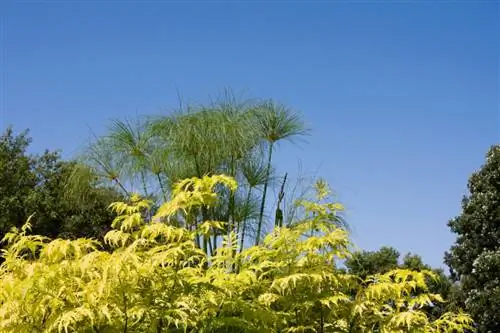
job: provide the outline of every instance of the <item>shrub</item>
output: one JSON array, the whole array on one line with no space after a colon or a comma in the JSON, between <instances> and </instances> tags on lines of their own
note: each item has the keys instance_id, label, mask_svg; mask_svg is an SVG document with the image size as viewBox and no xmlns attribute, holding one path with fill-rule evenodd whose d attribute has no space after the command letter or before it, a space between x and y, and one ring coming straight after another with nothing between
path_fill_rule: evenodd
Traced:
<instances>
[{"instance_id":1,"label":"shrub","mask_svg":"<svg viewBox=\"0 0 500 333\"><path fill-rule=\"evenodd\" d=\"M103 244L95 240L82 238L75 240L51 239L29 234L29 221L20 229L14 229L4 237L7 247L3 252L4 261L0 271L0 332L327 332L463 332L471 327L471 319L464 313L448 313L432 322L421 308L442 301L441 296L429 293L425 281L434 274L426 271L417 272L401 269L370 276L362 280L337 268L337 262L350 256L350 244L347 232L331 222L340 206L335 203L320 203L326 194L324 188L318 191L318 202L299 202L307 212L306 217L287 228L277 228L259 245L237 252L238 242L236 234L228 233L213 256L209 256L195 241L196 236L207 237L210 230L224 227L224 221L201 221L195 229L178 227L172 222L188 212L216 203L215 187L237 188L234 180L224 175L200 178L194 178L181 182L174 188L172 199L161 207L152 222L144 223L143 216L150 203L135 195L129 203L113 203L112 208L118 215L104 241L109 251L103 250Z\"/></svg>"}]
</instances>

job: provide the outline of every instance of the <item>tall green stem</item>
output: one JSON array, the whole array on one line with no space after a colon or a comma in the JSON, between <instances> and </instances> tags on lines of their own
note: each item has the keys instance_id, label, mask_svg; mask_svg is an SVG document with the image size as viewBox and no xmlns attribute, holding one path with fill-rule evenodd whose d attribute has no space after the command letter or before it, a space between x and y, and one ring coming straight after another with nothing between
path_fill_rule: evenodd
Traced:
<instances>
[{"instance_id":1,"label":"tall green stem","mask_svg":"<svg viewBox=\"0 0 500 333\"><path fill-rule=\"evenodd\" d=\"M229 195L229 199L227 217L227 221L228 225L227 230L227 234L236 229L235 212L235 195L234 191L230 191ZM235 178L235 169L236 169L235 165L234 156L231 156L230 167L230 176L234 178Z\"/></svg>"},{"instance_id":2,"label":"tall green stem","mask_svg":"<svg viewBox=\"0 0 500 333\"><path fill-rule=\"evenodd\" d=\"M243 221L241 229L240 246L239 251L241 253L243 249L245 236L246 226L247 219L245 218ZM249 187L249 189L247 195L246 201L245 203L246 207L249 207L251 198L252 187ZM239 232L240 230L238 230L238 234Z\"/></svg>"},{"instance_id":3,"label":"tall green stem","mask_svg":"<svg viewBox=\"0 0 500 333\"><path fill-rule=\"evenodd\" d=\"M283 225L283 211L282 211L280 206L285 194L284 189L287 177L287 173L285 173L278 197L278 200L275 215L275 227L282 227Z\"/></svg>"},{"instance_id":4,"label":"tall green stem","mask_svg":"<svg viewBox=\"0 0 500 333\"><path fill-rule=\"evenodd\" d=\"M259 218L255 243L257 246L260 242L260 236L262 229L263 218L266 199L267 190L269 179L271 164L272 159L273 143L275 142L269 142L268 160L266 170L266 175L261 203Z\"/></svg>"},{"instance_id":5,"label":"tall green stem","mask_svg":"<svg viewBox=\"0 0 500 333\"><path fill-rule=\"evenodd\" d=\"M212 244L212 239L211 241L210 236L206 236L208 237L208 243L209 253L207 251L207 255L210 254L212 256L216 255L215 254L214 251Z\"/></svg>"},{"instance_id":6,"label":"tall green stem","mask_svg":"<svg viewBox=\"0 0 500 333\"><path fill-rule=\"evenodd\" d=\"M212 255L216 255L215 254L217 250L217 239L218 237L215 230L214 233L212 237L213 239L213 248Z\"/></svg>"},{"instance_id":7,"label":"tall green stem","mask_svg":"<svg viewBox=\"0 0 500 333\"><path fill-rule=\"evenodd\" d=\"M217 248L217 230L213 230L212 240L209 242L210 250L211 255L214 256L216 252ZM215 220L213 206L209 211L209 215L211 220Z\"/></svg>"},{"instance_id":8,"label":"tall green stem","mask_svg":"<svg viewBox=\"0 0 500 333\"><path fill-rule=\"evenodd\" d=\"M203 247L204 253L208 255L209 251L208 253L208 237L210 236L204 235L203 236Z\"/></svg>"},{"instance_id":9,"label":"tall green stem","mask_svg":"<svg viewBox=\"0 0 500 333\"><path fill-rule=\"evenodd\" d=\"M115 178L112 179L115 181L115 182L121 189L125 194L126 196L130 198L131 195L130 194L128 191L119 180L119 179L115 177Z\"/></svg>"},{"instance_id":10,"label":"tall green stem","mask_svg":"<svg viewBox=\"0 0 500 333\"><path fill-rule=\"evenodd\" d=\"M161 189L164 200L164 202L167 202L168 200L165 188L162 181L159 173L156 174L159 183L160 189Z\"/></svg>"},{"instance_id":11,"label":"tall green stem","mask_svg":"<svg viewBox=\"0 0 500 333\"><path fill-rule=\"evenodd\" d=\"M144 171L141 171L140 173L142 186L143 186L144 195L147 199L148 196L148 193L146 179Z\"/></svg>"}]
</instances>

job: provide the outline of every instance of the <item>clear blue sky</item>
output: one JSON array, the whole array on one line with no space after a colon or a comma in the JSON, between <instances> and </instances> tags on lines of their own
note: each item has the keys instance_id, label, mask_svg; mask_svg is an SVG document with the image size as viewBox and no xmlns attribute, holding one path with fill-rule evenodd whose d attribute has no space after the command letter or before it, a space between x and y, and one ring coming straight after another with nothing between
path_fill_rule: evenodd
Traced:
<instances>
[{"instance_id":1,"label":"clear blue sky","mask_svg":"<svg viewBox=\"0 0 500 333\"><path fill-rule=\"evenodd\" d=\"M391 244L403 252L412 251L423 256L426 262L436 266L442 265L443 253L455 239L446 226L447 220L459 212L461 196L465 193L468 176L483 163L484 155L491 144L500 142L499 87L499 6L493 2L447 3L429 0L424 4L369 4L260 2L256 3L194 3L115 1L65 1L0 4L2 32L0 47L2 53L1 128L13 123L17 130L30 127L34 141L33 150L63 149L65 158L73 156L89 137L89 127L102 134L109 119L156 113L177 105L177 89L188 101L203 102L226 86L249 97L272 97L302 111L312 130L308 143L297 146L282 144L277 156L278 170L296 172L299 158L305 171L317 171L328 180L348 209L348 220L354 228L354 240L358 246L369 249Z\"/></svg>"}]
</instances>

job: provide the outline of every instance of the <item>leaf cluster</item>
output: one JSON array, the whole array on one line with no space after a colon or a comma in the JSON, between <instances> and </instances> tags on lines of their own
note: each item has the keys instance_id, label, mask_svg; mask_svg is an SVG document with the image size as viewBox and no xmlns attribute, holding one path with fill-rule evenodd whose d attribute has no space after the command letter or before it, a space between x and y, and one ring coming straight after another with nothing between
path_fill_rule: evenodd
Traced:
<instances>
[{"instance_id":1,"label":"leaf cluster","mask_svg":"<svg viewBox=\"0 0 500 333\"><path fill-rule=\"evenodd\" d=\"M0 331L8 332L350 332L463 332L471 326L471 319L463 313L447 313L435 320L429 319L421 307L441 302L440 296L428 292L426 280L433 277L433 272L398 269L382 274L369 275L365 280L337 269L337 262L350 256L350 243L347 232L333 223L326 223L336 206L332 204L318 205L313 202L301 202L310 217L291 227L278 227L266 236L261 244L237 252L238 234L230 231L212 256L195 242L197 233L204 232L204 224L194 231L162 219L177 211L181 213L214 201L215 188L222 186L235 190L236 182L228 176L212 176L179 182L171 199L162 206L153 222L144 221L142 212L149 209L150 202L135 195L130 202L113 204L112 208L118 215L103 242L113 250L104 252L100 241L84 238L73 240L51 239L29 234L29 221L22 229L13 228L3 240L8 244L2 255L5 261L0 268ZM218 221L204 221L218 228Z\"/></svg>"}]
</instances>

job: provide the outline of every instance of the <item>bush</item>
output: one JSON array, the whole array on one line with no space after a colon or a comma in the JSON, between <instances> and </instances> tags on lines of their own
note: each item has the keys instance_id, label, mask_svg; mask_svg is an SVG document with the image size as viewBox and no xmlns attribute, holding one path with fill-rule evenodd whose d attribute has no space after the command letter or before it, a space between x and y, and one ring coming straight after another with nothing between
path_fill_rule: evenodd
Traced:
<instances>
[{"instance_id":1,"label":"bush","mask_svg":"<svg viewBox=\"0 0 500 333\"><path fill-rule=\"evenodd\" d=\"M193 229L175 226L174 222L203 206L213 205L218 200L214 190L221 186L236 188L234 179L222 176L187 179L176 186L171 200L163 205L149 224L142 219L150 204L135 195L129 203L113 203L112 208L118 215L105 239L105 245L112 251L103 251L100 242L90 239L65 240L61 239L50 240L41 236L29 235L30 221L21 229L14 229L3 238L7 244L0 273L0 332L398 332L463 332L471 326L471 319L463 313L448 313L434 321L429 320L422 308L442 301L441 296L429 293L425 281L434 274L427 271L416 272L402 269L369 276L364 281L337 268L335 263L350 256L350 244L347 232L330 222L340 205L333 203L319 203L325 194L324 189L318 191L318 202L303 201L299 204L307 211L307 217L288 228L277 228L265 238L262 244L237 252L238 238L233 232L225 236L214 256L210 256L195 243L196 235L205 239L214 228L223 228L225 223L217 221L202 221Z\"/></svg>"}]
</instances>

